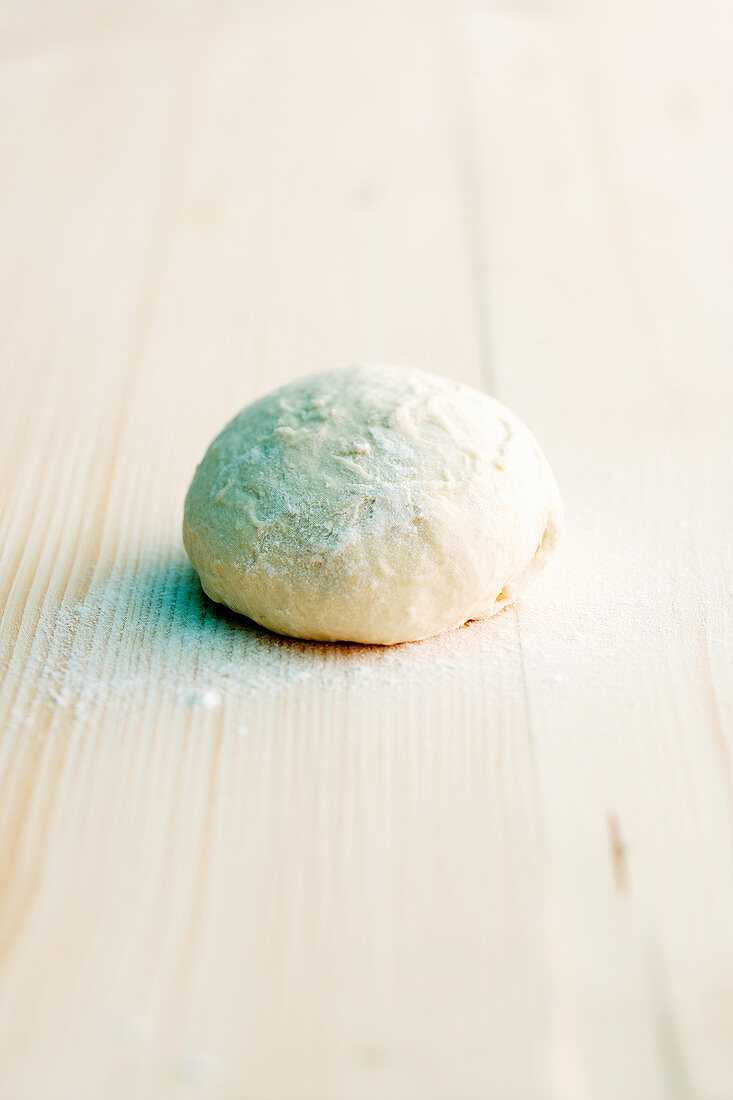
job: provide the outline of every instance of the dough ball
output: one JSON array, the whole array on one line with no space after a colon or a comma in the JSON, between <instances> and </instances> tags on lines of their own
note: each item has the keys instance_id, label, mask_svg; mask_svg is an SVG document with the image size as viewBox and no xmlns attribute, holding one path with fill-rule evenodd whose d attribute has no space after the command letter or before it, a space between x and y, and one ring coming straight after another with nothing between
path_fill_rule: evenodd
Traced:
<instances>
[{"instance_id":1,"label":"dough ball","mask_svg":"<svg viewBox=\"0 0 733 1100\"><path fill-rule=\"evenodd\" d=\"M555 479L535 440L517 417L496 400L467 386L417 370L385 365L358 365L326 371L288 384L244 408L213 441L196 472L186 498L183 528L185 548L208 596L277 633L306 639L351 641L384 645L420 639L493 614L516 598L544 566L557 541L562 511Z\"/></svg>"}]
</instances>

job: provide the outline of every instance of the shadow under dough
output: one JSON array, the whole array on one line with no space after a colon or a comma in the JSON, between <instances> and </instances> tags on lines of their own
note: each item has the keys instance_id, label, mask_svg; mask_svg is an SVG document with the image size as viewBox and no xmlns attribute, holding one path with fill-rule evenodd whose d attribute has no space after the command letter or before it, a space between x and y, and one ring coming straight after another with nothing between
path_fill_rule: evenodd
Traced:
<instances>
[{"instance_id":1,"label":"shadow under dough","mask_svg":"<svg viewBox=\"0 0 733 1100\"><path fill-rule=\"evenodd\" d=\"M212 600L204 593L197 574L186 558L176 557L144 557L135 566L120 574L112 574L101 584L110 596L118 595L127 604L132 617L141 629L154 626L167 628L173 641L178 640L183 647L207 641L213 644L238 642L248 648L279 650L291 656L300 655L341 662L348 653L364 655L380 647L348 642L325 642L291 638L274 633L250 619Z\"/></svg>"}]
</instances>

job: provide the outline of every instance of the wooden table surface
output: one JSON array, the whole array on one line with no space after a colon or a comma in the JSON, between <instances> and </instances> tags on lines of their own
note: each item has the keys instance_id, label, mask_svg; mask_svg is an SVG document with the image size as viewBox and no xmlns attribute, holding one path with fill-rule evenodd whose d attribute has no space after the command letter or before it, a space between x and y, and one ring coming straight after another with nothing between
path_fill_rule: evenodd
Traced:
<instances>
[{"instance_id":1,"label":"wooden table surface","mask_svg":"<svg viewBox=\"0 0 733 1100\"><path fill-rule=\"evenodd\" d=\"M628 7L302 4L139 6L5 4L0 10L1 669L0 736L0 1095L3 1100L652 1100L733 1097L733 653L731 630L733 327L733 9L715 5ZM488 389L518 412L538 436L559 478L567 511L567 538L553 565L518 607L430 642L385 650L288 642L215 610L202 598L179 541L183 493L207 442L238 407L277 384L328 365L369 359L414 363Z\"/></svg>"}]
</instances>

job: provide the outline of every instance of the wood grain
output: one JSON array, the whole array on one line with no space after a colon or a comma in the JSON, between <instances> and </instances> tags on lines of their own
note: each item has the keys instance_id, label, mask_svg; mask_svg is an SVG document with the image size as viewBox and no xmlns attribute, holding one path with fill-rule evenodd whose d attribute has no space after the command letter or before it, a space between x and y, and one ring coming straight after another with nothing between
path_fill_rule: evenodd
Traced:
<instances>
[{"instance_id":1,"label":"wood grain","mask_svg":"<svg viewBox=\"0 0 733 1100\"><path fill-rule=\"evenodd\" d=\"M0 722L0 1096L3 1100L202 1097L229 1100L729 1098L733 1092L733 708L731 617L733 329L733 129L732 12L722 6L629 7L238 5L145 6L7 5L0 8L0 531ZM561 482L569 523L562 554L520 607L432 642L381 651L279 640L206 604L180 550L182 496L204 446L237 407L277 384L323 366L360 359L411 362L489 389L520 413L541 440Z\"/></svg>"}]
</instances>

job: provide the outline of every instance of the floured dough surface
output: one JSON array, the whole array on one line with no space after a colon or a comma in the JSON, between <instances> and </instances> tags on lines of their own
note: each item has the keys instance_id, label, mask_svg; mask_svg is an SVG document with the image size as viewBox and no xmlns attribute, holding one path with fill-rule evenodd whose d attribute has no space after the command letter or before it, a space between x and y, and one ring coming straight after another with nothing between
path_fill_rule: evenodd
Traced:
<instances>
[{"instance_id":1,"label":"floured dough surface","mask_svg":"<svg viewBox=\"0 0 733 1100\"><path fill-rule=\"evenodd\" d=\"M534 438L517 417L496 400L470 387L414 369L383 365L361 365L335 369L295 381L244 408L214 440L196 471L185 502L183 533L185 548L208 596L276 632L302 638L388 644L420 639L492 614L517 597L544 566L557 541L562 509L555 479Z\"/></svg>"}]
</instances>

